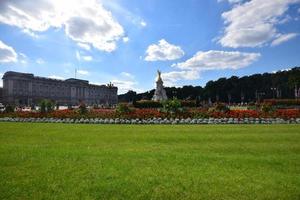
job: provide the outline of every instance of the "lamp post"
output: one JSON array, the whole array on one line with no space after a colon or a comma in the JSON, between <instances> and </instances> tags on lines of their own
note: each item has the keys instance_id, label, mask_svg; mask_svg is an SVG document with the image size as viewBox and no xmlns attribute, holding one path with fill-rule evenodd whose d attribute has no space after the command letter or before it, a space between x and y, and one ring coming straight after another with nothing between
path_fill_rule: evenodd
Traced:
<instances>
[{"instance_id":1,"label":"lamp post","mask_svg":"<svg viewBox=\"0 0 300 200\"><path fill-rule=\"evenodd\" d=\"M227 94L229 106L231 103L231 94L229 93Z\"/></svg>"},{"instance_id":2,"label":"lamp post","mask_svg":"<svg viewBox=\"0 0 300 200\"><path fill-rule=\"evenodd\" d=\"M273 100L275 97L275 91L278 89L274 87L271 87L271 88L273 95Z\"/></svg>"},{"instance_id":3,"label":"lamp post","mask_svg":"<svg viewBox=\"0 0 300 200\"><path fill-rule=\"evenodd\" d=\"M256 96L257 102L260 102L261 101L261 97L265 95L265 93L263 92L258 92L256 89L256 94L255 92Z\"/></svg>"},{"instance_id":4,"label":"lamp post","mask_svg":"<svg viewBox=\"0 0 300 200\"><path fill-rule=\"evenodd\" d=\"M244 102L245 96L243 92L241 92L241 101L242 105Z\"/></svg>"},{"instance_id":5,"label":"lamp post","mask_svg":"<svg viewBox=\"0 0 300 200\"><path fill-rule=\"evenodd\" d=\"M175 96L176 99L177 98L177 94L176 96L177 92L174 90L172 91L173 95L173 100Z\"/></svg>"}]
</instances>

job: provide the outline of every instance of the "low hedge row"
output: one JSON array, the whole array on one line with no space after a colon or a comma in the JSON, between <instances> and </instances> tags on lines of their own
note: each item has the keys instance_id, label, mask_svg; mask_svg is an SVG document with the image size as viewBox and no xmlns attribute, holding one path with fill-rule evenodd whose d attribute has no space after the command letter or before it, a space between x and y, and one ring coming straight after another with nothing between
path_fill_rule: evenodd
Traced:
<instances>
[{"instance_id":1,"label":"low hedge row","mask_svg":"<svg viewBox=\"0 0 300 200\"><path fill-rule=\"evenodd\" d=\"M161 108L163 107L163 103L161 102L149 100L143 100L139 101L133 102L133 106L136 108ZM181 100L181 101L179 100L180 103L182 107L189 108L193 108L198 106L196 102L196 101Z\"/></svg>"}]
</instances>

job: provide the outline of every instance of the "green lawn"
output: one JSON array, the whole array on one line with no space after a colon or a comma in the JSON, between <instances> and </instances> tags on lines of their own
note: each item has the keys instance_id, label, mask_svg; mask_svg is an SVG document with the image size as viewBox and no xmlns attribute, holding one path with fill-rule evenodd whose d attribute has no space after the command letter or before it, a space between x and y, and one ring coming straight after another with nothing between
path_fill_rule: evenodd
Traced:
<instances>
[{"instance_id":1,"label":"green lawn","mask_svg":"<svg viewBox=\"0 0 300 200\"><path fill-rule=\"evenodd\" d=\"M174 126L166 125L90 125L58 124L4 123L0 123L0 199L139 199L189 199L240 199L271 199L300 199L300 125L194 125L178 125Z\"/></svg>"}]
</instances>

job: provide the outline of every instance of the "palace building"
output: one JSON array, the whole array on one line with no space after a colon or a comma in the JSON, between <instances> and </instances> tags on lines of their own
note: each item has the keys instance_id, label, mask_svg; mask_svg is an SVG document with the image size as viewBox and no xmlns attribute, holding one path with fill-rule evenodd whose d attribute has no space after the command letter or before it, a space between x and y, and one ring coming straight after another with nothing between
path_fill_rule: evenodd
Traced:
<instances>
[{"instance_id":1,"label":"palace building","mask_svg":"<svg viewBox=\"0 0 300 200\"><path fill-rule=\"evenodd\" d=\"M99 85L89 84L88 80L83 80L72 78L64 80L61 80L49 78L34 76L34 74L28 73L23 73L8 71L3 76L3 100L2 98L4 104L24 105L34 105L38 104L41 100L46 99L52 100L60 105L78 105L81 101L88 105L113 105L117 104L118 99L117 92L118 88L113 86L112 84L104 85Z\"/></svg>"}]
</instances>

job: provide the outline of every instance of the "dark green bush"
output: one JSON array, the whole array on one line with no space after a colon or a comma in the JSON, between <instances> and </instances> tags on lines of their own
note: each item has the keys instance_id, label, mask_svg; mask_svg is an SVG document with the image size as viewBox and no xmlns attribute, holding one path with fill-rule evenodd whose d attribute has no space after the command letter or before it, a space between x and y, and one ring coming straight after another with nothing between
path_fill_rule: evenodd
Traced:
<instances>
[{"instance_id":1,"label":"dark green bush","mask_svg":"<svg viewBox=\"0 0 300 200\"><path fill-rule=\"evenodd\" d=\"M209 118L209 116L208 112L204 111L202 112L194 112L192 115L193 118Z\"/></svg>"},{"instance_id":2,"label":"dark green bush","mask_svg":"<svg viewBox=\"0 0 300 200\"><path fill-rule=\"evenodd\" d=\"M93 109L99 109L99 108L98 104L94 104L93 107Z\"/></svg>"},{"instance_id":3,"label":"dark green bush","mask_svg":"<svg viewBox=\"0 0 300 200\"><path fill-rule=\"evenodd\" d=\"M182 107L186 107L190 108L197 107L197 104L195 100L193 101L183 100L182 102L181 100L181 105Z\"/></svg>"},{"instance_id":4,"label":"dark green bush","mask_svg":"<svg viewBox=\"0 0 300 200\"><path fill-rule=\"evenodd\" d=\"M300 99L265 99L264 102L266 104L270 104L274 106L274 105L279 106L295 106L300 105Z\"/></svg>"},{"instance_id":5,"label":"dark green bush","mask_svg":"<svg viewBox=\"0 0 300 200\"><path fill-rule=\"evenodd\" d=\"M162 104L163 106L163 111L170 113L175 113L181 110L181 105L180 101L176 98L172 98L174 99L164 101Z\"/></svg>"},{"instance_id":6,"label":"dark green bush","mask_svg":"<svg viewBox=\"0 0 300 200\"><path fill-rule=\"evenodd\" d=\"M80 103L79 108L79 113L82 115L86 114L88 111L86 106L85 103L81 102L83 103Z\"/></svg>"},{"instance_id":7,"label":"dark green bush","mask_svg":"<svg viewBox=\"0 0 300 200\"><path fill-rule=\"evenodd\" d=\"M116 108L116 111L121 114L131 113L130 112L132 111L126 103L119 103Z\"/></svg>"},{"instance_id":8,"label":"dark green bush","mask_svg":"<svg viewBox=\"0 0 300 200\"><path fill-rule=\"evenodd\" d=\"M159 108L163 107L162 103L158 101L146 100L140 100L142 101L137 101L133 102L133 106L136 108Z\"/></svg>"},{"instance_id":9,"label":"dark green bush","mask_svg":"<svg viewBox=\"0 0 300 200\"><path fill-rule=\"evenodd\" d=\"M57 107L54 109L59 110L59 103L56 103L55 107Z\"/></svg>"},{"instance_id":10,"label":"dark green bush","mask_svg":"<svg viewBox=\"0 0 300 200\"><path fill-rule=\"evenodd\" d=\"M229 111L230 109L223 103L217 103L215 106L210 108L209 111L214 112L224 112L224 113Z\"/></svg>"},{"instance_id":11,"label":"dark green bush","mask_svg":"<svg viewBox=\"0 0 300 200\"><path fill-rule=\"evenodd\" d=\"M261 111L265 113L270 113L275 111L275 109L272 105L268 103L265 103L261 105Z\"/></svg>"},{"instance_id":12,"label":"dark green bush","mask_svg":"<svg viewBox=\"0 0 300 200\"><path fill-rule=\"evenodd\" d=\"M54 105L53 101L45 99L41 101L40 104L40 112L44 113L53 111L54 109Z\"/></svg>"},{"instance_id":13,"label":"dark green bush","mask_svg":"<svg viewBox=\"0 0 300 200\"><path fill-rule=\"evenodd\" d=\"M5 111L6 113L10 113L14 112L15 107L12 105L6 105L5 107Z\"/></svg>"}]
</instances>

